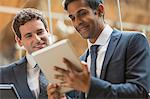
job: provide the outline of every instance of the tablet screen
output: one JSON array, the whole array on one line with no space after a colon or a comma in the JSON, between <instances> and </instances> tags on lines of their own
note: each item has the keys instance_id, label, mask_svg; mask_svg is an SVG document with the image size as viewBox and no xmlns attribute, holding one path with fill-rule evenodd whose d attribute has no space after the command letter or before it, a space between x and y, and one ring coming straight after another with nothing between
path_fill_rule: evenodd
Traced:
<instances>
[{"instance_id":1,"label":"tablet screen","mask_svg":"<svg viewBox=\"0 0 150 99\"><path fill-rule=\"evenodd\" d=\"M0 84L0 99L20 99L20 98L13 84Z\"/></svg>"}]
</instances>

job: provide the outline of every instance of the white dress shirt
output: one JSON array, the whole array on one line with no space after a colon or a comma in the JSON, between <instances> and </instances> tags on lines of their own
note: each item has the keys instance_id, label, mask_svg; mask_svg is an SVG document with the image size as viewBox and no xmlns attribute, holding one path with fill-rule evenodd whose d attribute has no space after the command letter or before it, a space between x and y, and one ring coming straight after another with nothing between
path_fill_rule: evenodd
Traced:
<instances>
[{"instance_id":1,"label":"white dress shirt","mask_svg":"<svg viewBox=\"0 0 150 99\"><path fill-rule=\"evenodd\" d=\"M27 54L26 57L28 62L27 65L27 79L28 85L31 91L32 91L36 98L38 98L40 90L39 85L39 75L40 71L39 67L35 67L36 63L33 58L30 54Z\"/></svg>"},{"instance_id":2,"label":"white dress shirt","mask_svg":"<svg viewBox=\"0 0 150 99\"><path fill-rule=\"evenodd\" d=\"M100 76L103 63L107 48L111 37L111 34L113 30L109 25L105 25L105 26L104 30L103 30L98 38L94 44L92 44L88 39L88 48L90 51L90 47L93 45L100 45L98 49L98 54L96 64L96 69L97 67L96 71L98 79ZM89 56L87 58L87 63L89 67L88 66L90 72L91 57L90 53Z\"/></svg>"}]
</instances>

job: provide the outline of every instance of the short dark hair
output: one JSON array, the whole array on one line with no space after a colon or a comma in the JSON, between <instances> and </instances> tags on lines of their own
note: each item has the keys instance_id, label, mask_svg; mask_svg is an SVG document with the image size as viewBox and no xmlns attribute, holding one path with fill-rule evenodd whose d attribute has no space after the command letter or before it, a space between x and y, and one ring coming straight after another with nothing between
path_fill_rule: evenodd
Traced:
<instances>
[{"instance_id":1,"label":"short dark hair","mask_svg":"<svg viewBox=\"0 0 150 99\"><path fill-rule=\"evenodd\" d=\"M99 4L103 4L105 2L102 0L84 0L86 3L87 1L87 3L90 7L91 9L96 10L99 5ZM77 0L64 0L63 3L64 9L67 10L68 10L68 5L72 2Z\"/></svg>"},{"instance_id":2,"label":"short dark hair","mask_svg":"<svg viewBox=\"0 0 150 99\"><path fill-rule=\"evenodd\" d=\"M21 34L19 29L21 25L23 25L29 21L37 19L35 20L41 20L43 23L45 28L47 28L48 27L47 22L45 18L42 14L42 12L36 9L32 8L25 8L23 9L17 13L13 20L12 25L12 27L16 35L21 39Z\"/></svg>"}]
</instances>

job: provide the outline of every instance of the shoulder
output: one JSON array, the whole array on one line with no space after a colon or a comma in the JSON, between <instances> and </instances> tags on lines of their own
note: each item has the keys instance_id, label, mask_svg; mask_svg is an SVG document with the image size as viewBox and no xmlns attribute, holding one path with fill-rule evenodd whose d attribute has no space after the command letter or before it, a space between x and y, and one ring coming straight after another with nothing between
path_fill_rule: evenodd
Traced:
<instances>
[{"instance_id":1,"label":"shoulder","mask_svg":"<svg viewBox=\"0 0 150 99\"><path fill-rule=\"evenodd\" d=\"M27 62L25 57L23 57L23 58L19 60L7 65L1 66L0 71L6 73L7 72L11 72L12 69L17 67L21 65L26 62Z\"/></svg>"},{"instance_id":2,"label":"shoulder","mask_svg":"<svg viewBox=\"0 0 150 99\"><path fill-rule=\"evenodd\" d=\"M146 38L146 35L144 33L136 31L119 31L121 30L114 29L112 35L116 34L120 34L124 37L129 37L130 38L135 37L139 37Z\"/></svg>"},{"instance_id":3,"label":"shoulder","mask_svg":"<svg viewBox=\"0 0 150 99\"><path fill-rule=\"evenodd\" d=\"M121 34L120 40L119 44L122 46L125 46L129 51L127 52L132 52L133 53L138 52L142 52L142 50L145 54L145 52L149 53L149 47L150 49L149 45L148 40L146 36L147 35L142 34L144 33L133 31L118 31L120 32L116 31Z\"/></svg>"},{"instance_id":4,"label":"shoulder","mask_svg":"<svg viewBox=\"0 0 150 99\"><path fill-rule=\"evenodd\" d=\"M143 42L148 43L148 41L145 34L141 32L133 31L122 31L115 29L114 29L112 33L112 37L117 36L115 35L120 35L120 41L129 43L130 42L136 43L139 42Z\"/></svg>"}]
</instances>

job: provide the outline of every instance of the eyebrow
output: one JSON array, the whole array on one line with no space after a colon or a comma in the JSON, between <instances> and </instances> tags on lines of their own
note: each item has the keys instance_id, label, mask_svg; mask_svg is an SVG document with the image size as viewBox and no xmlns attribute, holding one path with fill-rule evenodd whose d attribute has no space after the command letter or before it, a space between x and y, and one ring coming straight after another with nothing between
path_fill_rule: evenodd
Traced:
<instances>
[{"instance_id":1,"label":"eyebrow","mask_svg":"<svg viewBox=\"0 0 150 99\"><path fill-rule=\"evenodd\" d=\"M45 30L43 29L39 29L37 30L35 31L37 32Z\"/></svg>"},{"instance_id":2,"label":"eyebrow","mask_svg":"<svg viewBox=\"0 0 150 99\"><path fill-rule=\"evenodd\" d=\"M82 11L87 10L85 9L81 9L79 10L75 13L80 13ZM70 17L74 15L75 14L69 14L68 17Z\"/></svg>"},{"instance_id":3,"label":"eyebrow","mask_svg":"<svg viewBox=\"0 0 150 99\"><path fill-rule=\"evenodd\" d=\"M33 33L31 32L27 33L24 35L24 37ZM44 31L42 30L44 29L39 29L34 32L37 32Z\"/></svg>"}]
</instances>

